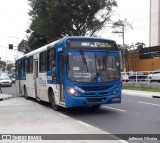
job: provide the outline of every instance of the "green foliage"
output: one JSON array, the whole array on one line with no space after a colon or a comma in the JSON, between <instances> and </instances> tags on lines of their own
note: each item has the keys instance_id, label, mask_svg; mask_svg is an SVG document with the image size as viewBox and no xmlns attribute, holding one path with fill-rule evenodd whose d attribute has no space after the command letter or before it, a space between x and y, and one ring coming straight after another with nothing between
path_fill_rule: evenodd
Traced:
<instances>
[{"instance_id":1,"label":"green foliage","mask_svg":"<svg viewBox=\"0 0 160 143\"><path fill-rule=\"evenodd\" d=\"M140 50L141 49L145 47L146 47L145 43L141 42L137 42L135 45L137 48L138 49Z\"/></svg>"},{"instance_id":2,"label":"green foliage","mask_svg":"<svg viewBox=\"0 0 160 143\"><path fill-rule=\"evenodd\" d=\"M110 20L111 15L117 5L116 1L114 0L29 0L29 3L31 7L29 14L32 18L32 22L30 26L30 29L27 30L28 33L31 33L28 44L31 48L31 49L35 49L41 46L50 42L68 35L69 36L85 36L83 35L93 36L97 31L101 30L105 23Z\"/></svg>"},{"instance_id":3,"label":"green foliage","mask_svg":"<svg viewBox=\"0 0 160 143\"><path fill-rule=\"evenodd\" d=\"M119 19L118 21L114 22L112 28L116 29L114 30L122 30L122 27L124 28L124 31L128 29L133 29L132 24L130 22L129 23L127 19L121 20ZM120 28L121 28L121 29L120 29Z\"/></svg>"},{"instance_id":4,"label":"green foliage","mask_svg":"<svg viewBox=\"0 0 160 143\"><path fill-rule=\"evenodd\" d=\"M0 69L4 67L6 64L6 62L2 61L1 59L0 62Z\"/></svg>"},{"instance_id":5,"label":"green foliage","mask_svg":"<svg viewBox=\"0 0 160 143\"><path fill-rule=\"evenodd\" d=\"M18 51L26 53L27 49L29 49L28 46L28 41L23 39L19 44L18 47Z\"/></svg>"},{"instance_id":6,"label":"green foliage","mask_svg":"<svg viewBox=\"0 0 160 143\"><path fill-rule=\"evenodd\" d=\"M156 88L144 87L139 87L127 86L123 86L123 89L133 90L142 91L157 92L160 92L160 89Z\"/></svg>"}]
</instances>

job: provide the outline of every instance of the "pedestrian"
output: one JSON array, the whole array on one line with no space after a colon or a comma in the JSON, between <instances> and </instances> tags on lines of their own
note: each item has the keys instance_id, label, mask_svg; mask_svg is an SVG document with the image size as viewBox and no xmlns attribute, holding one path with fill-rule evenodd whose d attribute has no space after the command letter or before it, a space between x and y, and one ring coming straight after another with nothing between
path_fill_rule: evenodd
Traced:
<instances>
[{"instance_id":1,"label":"pedestrian","mask_svg":"<svg viewBox=\"0 0 160 143\"><path fill-rule=\"evenodd\" d=\"M2 92L1 86L0 85L0 95Z\"/></svg>"}]
</instances>

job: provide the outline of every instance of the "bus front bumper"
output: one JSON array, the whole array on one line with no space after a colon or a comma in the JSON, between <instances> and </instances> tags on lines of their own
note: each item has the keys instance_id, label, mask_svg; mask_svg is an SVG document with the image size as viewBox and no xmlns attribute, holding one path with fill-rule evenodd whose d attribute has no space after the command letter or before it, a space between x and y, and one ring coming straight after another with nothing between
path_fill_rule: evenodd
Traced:
<instances>
[{"instance_id":1,"label":"bus front bumper","mask_svg":"<svg viewBox=\"0 0 160 143\"><path fill-rule=\"evenodd\" d=\"M104 104L108 104L121 103L121 92L117 93L119 94L106 96L100 97L83 97L73 96L68 94L66 97L66 108L73 107L84 107Z\"/></svg>"}]
</instances>

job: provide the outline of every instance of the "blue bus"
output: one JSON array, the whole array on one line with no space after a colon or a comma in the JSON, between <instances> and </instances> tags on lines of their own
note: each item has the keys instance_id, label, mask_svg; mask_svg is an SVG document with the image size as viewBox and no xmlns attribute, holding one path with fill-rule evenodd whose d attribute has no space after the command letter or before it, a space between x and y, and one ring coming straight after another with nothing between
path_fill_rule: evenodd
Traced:
<instances>
[{"instance_id":1,"label":"blue bus","mask_svg":"<svg viewBox=\"0 0 160 143\"><path fill-rule=\"evenodd\" d=\"M94 108L99 108L102 104L106 104L121 103L121 77L120 73L122 66L122 58L120 50L119 50L115 41L107 39L94 37L72 36L70 37L65 37L61 39L39 48L38 49L24 55L20 58L16 60L16 85L20 94L23 94L26 99L29 97L35 98L42 101L50 102L54 110L59 110L60 107L70 108L71 107L81 107L88 106Z\"/></svg>"}]
</instances>

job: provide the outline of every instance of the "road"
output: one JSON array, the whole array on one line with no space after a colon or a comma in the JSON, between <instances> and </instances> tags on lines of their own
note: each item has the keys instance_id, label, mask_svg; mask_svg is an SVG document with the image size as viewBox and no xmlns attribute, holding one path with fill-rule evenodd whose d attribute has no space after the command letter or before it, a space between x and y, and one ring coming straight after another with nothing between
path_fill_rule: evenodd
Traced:
<instances>
[{"instance_id":1,"label":"road","mask_svg":"<svg viewBox=\"0 0 160 143\"><path fill-rule=\"evenodd\" d=\"M1 87L3 93L5 94L9 94L13 96L14 97L18 97L22 95L19 95L17 90L15 84L12 84L12 87Z\"/></svg>"},{"instance_id":2,"label":"road","mask_svg":"<svg viewBox=\"0 0 160 143\"><path fill-rule=\"evenodd\" d=\"M71 118L75 120L80 122L86 126L92 126L104 131L114 134L159 134L160 132L160 99L154 98L139 97L137 96L122 95L122 103L120 104L104 105L98 110L93 110L89 108L81 108L67 109L63 109L59 112L63 117L67 118ZM7 94L11 94L15 97L21 98L23 97L19 97L17 92L16 91L16 90L14 85L13 87L3 88L3 92ZM49 109L50 111L50 105L46 103L40 102L39 105ZM30 102L37 103L35 100L26 100L26 102ZM53 113L54 115L54 110Z\"/></svg>"},{"instance_id":3,"label":"road","mask_svg":"<svg viewBox=\"0 0 160 143\"><path fill-rule=\"evenodd\" d=\"M123 95L122 104L107 105L101 107L101 109L95 112L93 112L89 110L79 110L75 109L70 111L71 112L65 111L63 111L63 114L74 117L77 120L79 120L96 127L109 132L113 134L159 134L160 132L160 99L144 98L140 97L128 96Z\"/></svg>"}]
</instances>

